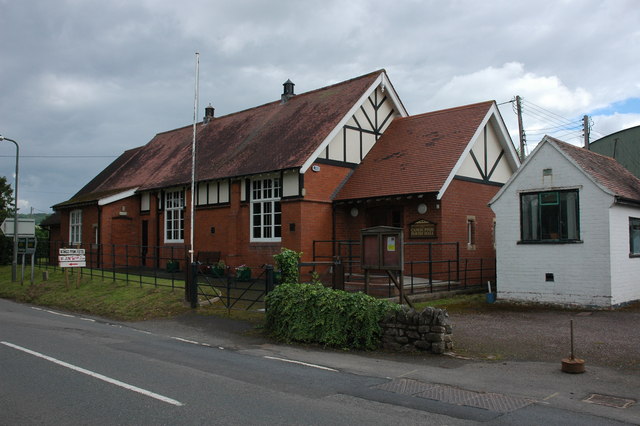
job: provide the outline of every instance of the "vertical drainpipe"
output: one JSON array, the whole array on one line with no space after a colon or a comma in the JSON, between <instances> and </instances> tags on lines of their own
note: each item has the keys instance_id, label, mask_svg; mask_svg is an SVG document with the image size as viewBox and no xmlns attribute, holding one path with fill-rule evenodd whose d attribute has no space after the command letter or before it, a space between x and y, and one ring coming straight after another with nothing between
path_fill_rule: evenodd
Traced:
<instances>
[{"instance_id":1,"label":"vertical drainpipe","mask_svg":"<svg viewBox=\"0 0 640 426\"><path fill-rule=\"evenodd\" d=\"M101 224L102 208L98 203L97 208L97 216L98 214L97 223L98 223L97 228L97 242L96 240L97 248L97 268L100 268L102 263L101 260L102 255L101 244Z\"/></svg>"},{"instance_id":2,"label":"vertical drainpipe","mask_svg":"<svg viewBox=\"0 0 640 426\"><path fill-rule=\"evenodd\" d=\"M336 239L336 206L335 202L332 202L332 258L335 258L336 254L336 249L335 251L336 245L335 241Z\"/></svg>"},{"instance_id":3,"label":"vertical drainpipe","mask_svg":"<svg viewBox=\"0 0 640 426\"><path fill-rule=\"evenodd\" d=\"M162 201L162 193L158 192L156 195L156 199L155 208L156 214L155 221L156 229L155 236L156 234L155 255L155 263L156 263L155 267L159 269L160 267L160 258L159 260L160 254L160 210L158 207Z\"/></svg>"}]
</instances>

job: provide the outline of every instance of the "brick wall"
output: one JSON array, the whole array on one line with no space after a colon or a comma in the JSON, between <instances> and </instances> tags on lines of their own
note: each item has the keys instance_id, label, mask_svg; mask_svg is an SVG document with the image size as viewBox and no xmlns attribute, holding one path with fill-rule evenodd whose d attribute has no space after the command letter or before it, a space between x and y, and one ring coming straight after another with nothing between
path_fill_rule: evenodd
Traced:
<instances>
[{"instance_id":1,"label":"brick wall","mask_svg":"<svg viewBox=\"0 0 640 426\"><path fill-rule=\"evenodd\" d=\"M501 187L454 179L449 186L441 200L440 206L442 216L441 237L442 241L460 241L460 258L484 258L491 259L495 258L493 231L495 214L487 204ZM467 221L470 217L475 218L475 246L468 246Z\"/></svg>"}]
</instances>

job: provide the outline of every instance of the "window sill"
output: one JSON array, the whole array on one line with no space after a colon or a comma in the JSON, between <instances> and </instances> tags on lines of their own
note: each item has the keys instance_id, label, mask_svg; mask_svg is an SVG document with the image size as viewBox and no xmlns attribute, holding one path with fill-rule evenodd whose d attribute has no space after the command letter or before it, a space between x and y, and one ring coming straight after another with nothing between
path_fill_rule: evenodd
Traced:
<instances>
[{"instance_id":1,"label":"window sill","mask_svg":"<svg viewBox=\"0 0 640 426\"><path fill-rule=\"evenodd\" d=\"M640 253L630 253L629 256L629 258L640 258Z\"/></svg>"},{"instance_id":2,"label":"window sill","mask_svg":"<svg viewBox=\"0 0 640 426\"><path fill-rule=\"evenodd\" d=\"M279 244L281 243L281 239L269 239L267 240L252 240L251 239L250 244L255 245L274 245Z\"/></svg>"},{"instance_id":3,"label":"window sill","mask_svg":"<svg viewBox=\"0 0 640 426\"><path fill-rule=\"evenodd\" d=\"M517 241L518 246L519 245L554 245L575 244L584 244L583 240L542 240L540 241Z\"/></svg>"}]
</instances>

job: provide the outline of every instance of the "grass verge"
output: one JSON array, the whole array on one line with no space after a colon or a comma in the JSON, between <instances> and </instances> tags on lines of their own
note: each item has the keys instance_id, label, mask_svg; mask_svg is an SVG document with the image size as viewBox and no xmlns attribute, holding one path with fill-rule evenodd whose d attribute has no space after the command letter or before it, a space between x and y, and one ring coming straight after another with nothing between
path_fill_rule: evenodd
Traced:
<instances>
[{"instance_id":1,"label":"grass verge","mask_svg":"<svg viewBox=\"0 0 640 426\"><path fill-rule=\"evenodd\" d=\"M183 288L157 287L148 284L140 285L134 282L120 281L105 277L83 275L77 286L77 271L69 277L68 285L62 271L49 270L49 280L43 281L41 269L36 268L35 283L31 285L28 276L23 285L11 281L11 266L0 266L0 297L21 302L126 321L138 321L172 317L194 311L184 303L184 292ZM223 306L211 305L198 308L195 312L199 314L224 316L258 323L264 321L264 312L229 311Z\"/></svg>"}]
</instances>

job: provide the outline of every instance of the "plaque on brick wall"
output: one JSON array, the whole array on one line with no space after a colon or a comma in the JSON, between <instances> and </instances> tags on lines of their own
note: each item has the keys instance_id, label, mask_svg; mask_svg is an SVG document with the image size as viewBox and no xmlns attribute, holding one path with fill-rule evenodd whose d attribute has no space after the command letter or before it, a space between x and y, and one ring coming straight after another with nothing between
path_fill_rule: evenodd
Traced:
<instances>
[{"instance_id":1,"label":"plaque on brick wall","mask_svg":"<svg viewBox=\"0 0 640 426\"><path fill-rule=\"evenodd\" d=\"M414 222L410 224L410 238L436 238L436 224L427 220L422 219Z\"/></svg>"}]
</instances>

